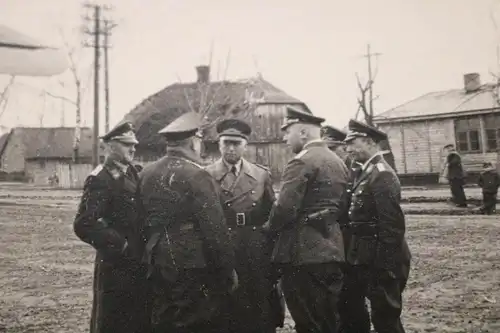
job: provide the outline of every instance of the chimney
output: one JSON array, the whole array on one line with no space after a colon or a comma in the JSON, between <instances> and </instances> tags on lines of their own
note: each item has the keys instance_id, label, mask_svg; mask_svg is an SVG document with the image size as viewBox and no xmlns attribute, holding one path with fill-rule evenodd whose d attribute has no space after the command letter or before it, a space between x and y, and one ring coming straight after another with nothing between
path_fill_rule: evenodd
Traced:
<instances>
[{"instance_id":1,"label":"chimney","mask_svg":"<svg viewBox=\"0 0 500 333\"><path fill-rule=\"evenodd\" d=\"M199 65L201 66L196 66L197 76L197 82L200 83L209 83L210 79L210 67L205 65Z\"/></svg>"},{"instance_id":2,"label":"chimney","mask_svg":"<svg viewBox=\"0 0 500 333\"><path fill-rule=\"evenodd\" d=\"M474 92L480 89L481 85L480 79L480 75L477 73L467 73L469 74L464 74L464 88L466 93L469 93Z\"/></svg>"}]
</instances>

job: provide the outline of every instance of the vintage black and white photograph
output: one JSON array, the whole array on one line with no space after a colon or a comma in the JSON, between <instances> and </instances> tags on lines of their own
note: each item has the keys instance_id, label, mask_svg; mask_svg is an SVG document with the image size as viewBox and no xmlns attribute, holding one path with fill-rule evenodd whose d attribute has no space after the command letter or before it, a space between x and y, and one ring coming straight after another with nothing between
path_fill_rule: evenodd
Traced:
<instances>
[{"instance_id":1,"label":"vintage black and white photograph","mask_svg":"<svg viewBox=\"0 0 500 333\"><path fill-rule=\"evenodd\" d=\"M266 0L0 0L0 333L500 333L500 213L497 202L500 179L500 0Z\"/></svg>"}]
</instances>

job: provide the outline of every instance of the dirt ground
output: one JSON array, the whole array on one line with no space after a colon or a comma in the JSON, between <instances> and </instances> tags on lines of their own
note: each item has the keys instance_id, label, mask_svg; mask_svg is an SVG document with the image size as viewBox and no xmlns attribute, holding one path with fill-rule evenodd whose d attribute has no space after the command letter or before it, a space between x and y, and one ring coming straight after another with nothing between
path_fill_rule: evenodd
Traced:
<instances>
[{"instance_id":1,"label":"dirt ground","mask_svg":"<svg viewBox=\"0 0 500 333\"><path fill-rule=\"evenodd\" d=\"M33 202L19 205L3 203L0 207L0 332L76 332L88 332L88 324L91 302L92 264L94 252L92 248L78 240L72 231L73 205L37 206ZM500 222L497 216L486 217L482 216L422 216L408 216L408 241L413 253L413 267L405 298L404 322L408 332L500 332ZM288 327L293 323L288 319Z\"/></svg>"}]
</instances>

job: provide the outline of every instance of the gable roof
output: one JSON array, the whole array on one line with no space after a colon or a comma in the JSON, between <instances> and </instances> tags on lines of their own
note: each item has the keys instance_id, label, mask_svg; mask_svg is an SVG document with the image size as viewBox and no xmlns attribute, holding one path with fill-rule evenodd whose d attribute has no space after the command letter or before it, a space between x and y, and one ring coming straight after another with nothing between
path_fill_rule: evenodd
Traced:
<instances>
[{"instance_id":1,"label":"gable roof","mask_svg":"<svg viewBox=\"0 0 500 333\"><path fill-rule=\"evenodd\" d=\"M203 109L207 122L217 118L228 116L234 116L243 110L247 110L251 100L259 104L288 104L297 105L310 112L306 105L298 99L290 96L261 77L258 77L235 81L218 81L205 84L193 83L175 83L146 98L124 117L123 121L129 121L134 125L139 142L139 146L156 146L164 140L157 132L185 112L192 111L198 112Z\"/></svg>"},{"instance_id":2,"label":"gable roof","mask_svg":"<svg viewBox=\"0 0 500 333\"><path fill-rule=\"evenodd\" d=\"M72 158L73 154L73 147L75 128L73 127L39 128L19 127L13 129L9 135L20 137L26 148L25 159L47 158ZM93 133L91 128L85 127L81 129L79 157L92 157L92 144L93 140L92 135Z\"/></svg>"},{"instance_id":3,"label":"gable roof","mask_svg":"<svg viewBox=\"0 0 500 333\"><path fill-rule=\"evenodd\" d=\"M382 113L374 117L374 122L379 123L402 121L421 120L439 117L440 118L455 116L459 114L477 113L478 111L488 112L499 109L500 107L497 101L495 85L487 84L482 86L478 91L466 93L464 89L457 89L442 91L428 93L415 99Z\"/></svg>"}]
</instances>

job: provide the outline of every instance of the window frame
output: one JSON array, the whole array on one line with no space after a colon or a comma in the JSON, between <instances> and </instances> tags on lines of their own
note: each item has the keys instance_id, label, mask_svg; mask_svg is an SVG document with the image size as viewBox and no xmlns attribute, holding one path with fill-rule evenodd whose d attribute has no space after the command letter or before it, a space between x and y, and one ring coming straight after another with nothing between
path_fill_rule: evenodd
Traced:
<instances>
[{"instance_id":1,"label":"window frame","mask_svg":"<svg viewBox=\"0 0 500 333\"><path fill-rule=\"evenodd\" d=\"M493 152L497 152L500 148L500 113L495 112L487 115L483 115L484 125L485 123L484 133L485 137L486 147L485 151L490 153ZM490 145L491 140L487 133L492 133L489 131L494 131L495 135L495 146L493 149Z\"/></svg>"}]
</instances>

